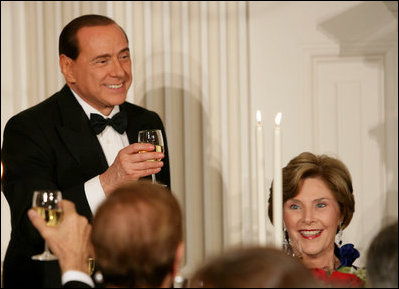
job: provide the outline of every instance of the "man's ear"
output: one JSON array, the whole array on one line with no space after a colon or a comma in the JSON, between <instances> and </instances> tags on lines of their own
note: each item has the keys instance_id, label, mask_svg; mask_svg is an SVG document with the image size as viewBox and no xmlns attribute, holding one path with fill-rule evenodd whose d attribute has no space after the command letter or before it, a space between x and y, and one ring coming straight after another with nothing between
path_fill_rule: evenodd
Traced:
<instances>
[{"instance_id":1,"label":"man's ear","mask_svg":"<svg viewBox=\"0 0 399 289\"><path fill-rule=\"evenodd\" d=\"M73 60L64 54L61 54L59 58L59 62L62 74L64 75L65 79L68 84L73 84L77 81L76 80L73 74L72 65Z\"/></svg>"}]
</instances>

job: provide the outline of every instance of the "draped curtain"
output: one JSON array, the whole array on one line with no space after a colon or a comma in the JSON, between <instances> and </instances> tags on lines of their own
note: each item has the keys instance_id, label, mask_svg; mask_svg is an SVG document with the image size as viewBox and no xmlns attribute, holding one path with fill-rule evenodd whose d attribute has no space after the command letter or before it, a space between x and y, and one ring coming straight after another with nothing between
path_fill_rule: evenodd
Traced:
<instances>
[{"instance_id":1,"label":"draped curtain","mask_svg":"<svg viewBox=\"0 0 399 289\"><path fill-rule=\"evenodd\" d=\"M114 19L127 33L133 60L133 84L128 94L127 100L157 112L164 121L170 150L172 189L183 209L184 217L185 260L182 270L188 272L208 256L218 253L231 246L241 246L255 241L256 221L250 207L257 203L250 193L254 187L250 161L252 156L250 148L248 62L247 1L41 1L1 1L1 123L2 135L6 121L13 115L45 99L61 88L65 82L58 65L58 38L63 26L79 15L92 13L106 15ZM8 205L2 201L2 210Z\"/></svg>"}]
</instances>

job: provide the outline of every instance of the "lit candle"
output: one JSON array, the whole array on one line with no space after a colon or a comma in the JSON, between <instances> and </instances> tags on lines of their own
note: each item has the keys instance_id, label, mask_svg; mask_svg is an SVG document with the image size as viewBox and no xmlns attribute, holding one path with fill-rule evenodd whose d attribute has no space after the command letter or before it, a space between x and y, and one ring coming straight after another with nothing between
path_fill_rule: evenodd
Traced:
<instances>
[{"instance_id":1,"label":"lit candle","mask_svg":"<svg viewBox=\"0 0 399 289\"><path fill-rule=\"evenodd\" d=\"M263 127L261 121L261 112L257 109L256 118L257 118L256 135L257 151L256 149L257 171L257 178L258 212L258 235L259 245L266 245L266 220L265 195L264 172L263 136Z\"/></svg>"},{"instance_id":2,"label":"lit candle","mask_svg":"<svg viewBox=\"0 0 399 289\"><path fill-rule=\"evenodd\" d=\"M275 230L275 246L278 248L282 248L283 240L283 209L282 186L282 178L281 155L281 138L280 123L282 115L280 111L276 116L275 120L274 135L274 170L273 193L273 222Z\"/></svg>"}]
</instances>

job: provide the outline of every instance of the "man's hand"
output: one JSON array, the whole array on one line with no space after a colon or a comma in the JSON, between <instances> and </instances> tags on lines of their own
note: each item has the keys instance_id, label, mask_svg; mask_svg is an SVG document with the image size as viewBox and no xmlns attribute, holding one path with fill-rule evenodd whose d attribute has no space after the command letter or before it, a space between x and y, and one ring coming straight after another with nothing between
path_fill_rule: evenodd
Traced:
<instances>
[{"instance_id":1,"label":"man's hand","mask_svg":"<svg viewBox=\"0 0 399 289\"><path fill-rule=\"evenodd\" d=\"M88 257L93 254L92 246L90 242L91 226L86 218L80 215L76 212L75 205L70 201L64 199L60 202L60 206L63 211L62 221L57 225L53 227L47 226L44 220L35 210L31 209L28 212L28 217L34 226L45 240L51 250L59 259L60 266L63 273L69 270L77 270L88 274Z\"/></svg>"},{"instance_id":2,"label":"man's hand","mask_svg":"<svg viewBox=\"0 0 399 289\"><path fill-rule=\"evenodd\" d=\"M134 143L120 150L112 165L102 174L100 176L100 181L104 191L107 196L118 186L128 181L137 180L143 177L160 172L163 165L163 161L152 161L152 160L164 158L164 154L160 152L154 152L155 146L149 143Z\"/></svg>"}]
</instances>

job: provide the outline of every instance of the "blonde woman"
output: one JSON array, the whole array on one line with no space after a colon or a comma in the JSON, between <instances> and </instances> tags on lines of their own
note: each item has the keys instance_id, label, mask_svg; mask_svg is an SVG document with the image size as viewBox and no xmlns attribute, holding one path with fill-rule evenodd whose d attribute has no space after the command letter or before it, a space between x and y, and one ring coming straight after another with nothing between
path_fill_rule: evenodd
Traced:
<instances>
[{"instance_id":1,"label":"blonde woman","mask_svg":"<svg viewBox=\"0 0 399 289\"><path fill-rule=\"evenodd\" d=\"M353 266L353 262L361 255L350 243L340 247L335 243L336 235L342 235L342 231L348 226L352 218L355 208L351 176L345 164L338 159L325 155L315 155L309 152L304 152L291 160L283 170L283 216L285 231L285 248L288 253L301 259L307 268L311 269L316 276L328 282L336 279L340 280L345 279L344 286L350 282L353 287L365 285L356 275L341 275L342 272L349 273L357 272L357 267ZM269 205L269 217L272 221L273 208ZM271 186L269 204L272 204L273 192Z\"/></svg>"}]
</instances>

